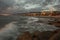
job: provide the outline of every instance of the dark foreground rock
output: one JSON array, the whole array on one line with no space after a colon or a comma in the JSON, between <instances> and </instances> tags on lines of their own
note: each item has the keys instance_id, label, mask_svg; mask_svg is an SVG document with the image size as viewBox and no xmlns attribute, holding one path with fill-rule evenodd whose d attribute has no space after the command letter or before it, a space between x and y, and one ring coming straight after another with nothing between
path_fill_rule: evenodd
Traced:
<instances>
[{"instance_id":1,"label":"dark foreground rock","mask_svg":"<svg viewBox=\"0 0 60 40\"><path fill-rule=\"evenodd\" d=\"M39 32L41 31L36 31L32 33L26 32L22 33L24 34L20 36L18 36L17 40L60 40L60 28L59 30L51 31L47 31Z\"/></svg>"},{"instance_id":2,"label":"dark foreground rock","mask_svg":"<svg viewBox=\"0 0 60 40\"><path fill-rule=\"evenodd\" d=\"M28 32L24 32L24 34L20 36L18 36L17 40L32 40L32 37L30 33Z\"/></svg>"}]
</instances>

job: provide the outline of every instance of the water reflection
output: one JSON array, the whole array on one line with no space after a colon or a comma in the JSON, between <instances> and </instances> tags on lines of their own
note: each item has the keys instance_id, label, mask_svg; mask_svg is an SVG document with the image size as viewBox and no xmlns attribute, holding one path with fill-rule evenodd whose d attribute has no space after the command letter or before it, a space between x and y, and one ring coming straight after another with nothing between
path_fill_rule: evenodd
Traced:
<instances>
[{"instance_id":1,"label":"water reflection","mask_svg":"<svg viewBox=\"0 0 60 40\"><path fill-rule=\"evenodd\" d=\"M3 23L6 23L5 26L0 30L0 40L16 40L17 37L19 34L22 34L23 32L25 32L25 31L34 32L34 31L39 30L39 31L52 31L58 28L53 25L49 25L45 22L46 21L46 18L36 18L36 17L23 17L23 16L15 16L11 18L11 17L10 18L2 19L2 20L0 20L1 21L3 22L2 25L3 25ZM41 23L39 22L39 23L37 21L44 21ZM50 22L48 21L49 18L47 18L47 22ZM9 21L8 19L10 19ZM4 20L4 22L2 20ZM6 21L7 19L8 21ZM6 22L8 22L8 24ZM6 21L6 22L5 21ZM0 24L1 25L1 24Z\"/></svg>"}]
</instances>

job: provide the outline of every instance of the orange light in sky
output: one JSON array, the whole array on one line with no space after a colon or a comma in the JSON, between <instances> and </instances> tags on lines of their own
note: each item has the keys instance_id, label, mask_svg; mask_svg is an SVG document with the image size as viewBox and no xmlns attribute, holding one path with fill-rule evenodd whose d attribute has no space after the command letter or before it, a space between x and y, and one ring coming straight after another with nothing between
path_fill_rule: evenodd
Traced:
<instances>
[{"instance_id":1,"label":"orange light in sky","mask_svg":"<svg viewBox=\"0 0 60 40\"><path fill-rule=\"evenodd\" d=\"M11 14L0 14L1 15L5 16L9 16Z\"/></svg>"}]
</instances>

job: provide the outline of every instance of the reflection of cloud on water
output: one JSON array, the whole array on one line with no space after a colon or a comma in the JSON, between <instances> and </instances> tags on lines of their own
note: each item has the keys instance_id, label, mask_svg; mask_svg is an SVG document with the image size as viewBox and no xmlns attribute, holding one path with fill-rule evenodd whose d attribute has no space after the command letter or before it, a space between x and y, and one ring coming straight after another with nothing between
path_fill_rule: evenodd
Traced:
<instances>
[{"instance_id":1,"label":"reflection of cloud on water","mask_svg":"<svg viewBox=\"0 0 60 40\"><path fill-rule=\"evenodd\" d=\"M27 22L29 23L33 22L38 21L38 18L33 17L29 17L31 18L28 18Z\"/></svg>"},{"instance_id":2,"label":"reflection of cloud on water","mask_svg":"<svg viewBox=\"0 0 60 40\"><path fill-rule=\"evenodd\" d=\"M12 22L8 24L4 27L4 28L0 30L0 40L9 40L9 38L11 38L12 36L12 38L16 37L17 32L17 28L16 25L12 24L16 22Z\"/></svg>"},{"instance_id":3,"label":"reflection of cloud on water","mask_svg":"<svg viewBox=\"0 0 60 40\"><path fill-rule=\"evenodd\" d=\"M25 21L24 20L22 21L23 20L19 21L18 22L17 26L21 26L20 27L21 30L26 31L27 31L31 32L36 30L43 31L52 31L57 29L58 28L53 25L50 25L46 24L47 21L48 23L49 18L41 18L31 17L27 17L27 19L24 18L26 17L21 18L27 20ZM35 21L40 21L39 20L44 22L42 23L38 23ZM24 22L27 22L27 23L24 24ZM21 22L21 23L20 24L20 22ZM21 28L22 28L23 29L21 29ZM45 21L46 21L46 22L45 22Z\"/></svg>"},{"instance_id":4,"label":"reflection of cloud on water","mask_svg":"<svg viewBox=\"0 0 60 40\"><path fill-rule=\"evenodd\" d=\"M0 32L11 30L12 28L16 26L17 25L12 24L15 22L12 22L10 23L4 26L6 27L2 28Z\"/></svg>"},{"instance_id":5,"label":"reflection of cloud on water","mask_svg":"<svg viewBox=\"0 0 60 40\"><path fill-rule=\"evenodd\" d=\"M10 22L9 24L5 25L5 27L0 30L0 40L16 40L17 36L18 35L26 31L33 32L36 30L43 31L52 31L58 28L55 27L55 26L42 23L36 23L36 21L40 20L39 18L31 17L20 17L22 16L16 18L19 18L15 20L18 20L16 21ZM27 23L24 24L25 21ZM45 20L41 19L42 20L44 21ZM22 23L22 22L23 22L24 23Z\"/></svg>"}]
</instances>

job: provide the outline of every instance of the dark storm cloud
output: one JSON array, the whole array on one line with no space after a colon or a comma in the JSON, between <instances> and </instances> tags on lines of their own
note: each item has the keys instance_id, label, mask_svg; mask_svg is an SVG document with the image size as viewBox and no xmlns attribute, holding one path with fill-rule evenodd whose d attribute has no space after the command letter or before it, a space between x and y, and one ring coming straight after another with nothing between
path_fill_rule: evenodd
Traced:
<instances>
[{"instance_id":1,"label":"dark storm cloud","mask_svg":"<svg viewBox=\"0 0 60 40\"><path fill-rule=\"evenodd\" d=\"M58 11L56 10L60 11L60 0L0 0L0 12L9 12L13 13L18 12L25 12L36 11L49 10L52 6L53 10L54 11Z\"/></svg>"},{"instance_id":2,"label":"dark storm cloud","mask_svg":"<svg viewBox=\"0 0 60 40\"><path fill-rule=\"evenodd\" d=\"M0 9L1 13L3 9L4 10L9 6L3 2L0 1Z\"/></svg>"},{"instance_id":3,"label":"dark storm cloud","mask_svg":"<svg viewBox=\"0 0 60 40\"><path fill-rule=\"evenodd\" d=\"M0 12L4 12L7 8L12 6L14 1L10 0L0 0Z\"/></svg>"}]
</instances>

